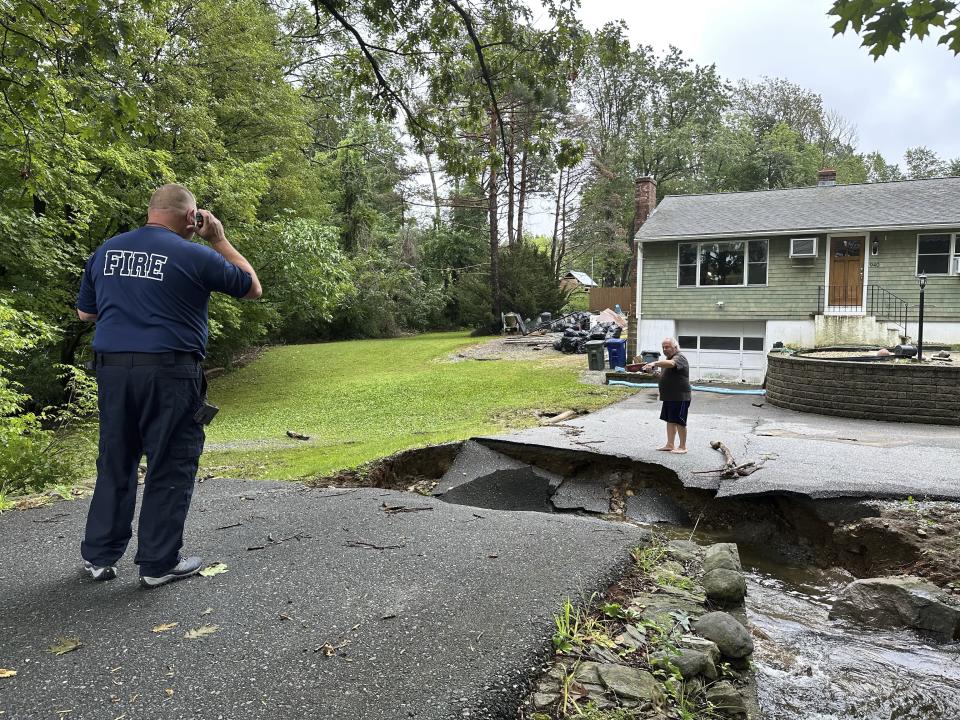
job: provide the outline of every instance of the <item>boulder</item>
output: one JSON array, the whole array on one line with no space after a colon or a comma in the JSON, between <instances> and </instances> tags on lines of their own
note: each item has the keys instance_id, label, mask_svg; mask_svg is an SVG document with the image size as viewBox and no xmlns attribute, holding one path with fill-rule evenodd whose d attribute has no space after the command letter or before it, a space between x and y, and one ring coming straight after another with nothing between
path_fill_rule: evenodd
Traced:
<instances>
[{"instance_id":1,"label":"boulder","mask_svg":"<svg viewBox=\"0 0 960 720\"><path fill-rule=\"evenodd\" d=\"M648 672L636 668L615 664L601 664L598 669L600 677L604 685L619 698L648 701L656 706L662 704L664 697L660 683Z\"/></svg>"},{"instance_id":2,"label":"boulder","mask_svg":"<svg viewBox=\"0 0 960 720\"><path fill-rule=\"evenodd\" d=\"M703 563L703 567L705 574L716 569L725 569L740 572L742 568L736 543L717 543L706 547Z\"/></svg>"},{"instance_id":3,"label":"boulder","mask_svg":"<svg viewBox=\"0 0 960 720\"><path fill-rule=\"evenodd\" d=\"M691 541L679 540L670 540L666 546L666 553L671 557L683 563L698 559L703 555L703 550L698 544Z\"/></svg>"},{"instance_id":4,"label":"boulder","mask_svg":"<svg viewBox=\"0 0 960 720\"><path fill-rule=\"evenodd\" d=\"M673 626L677 621L674 613L681 612L692 617L698 617L706 611L701 604L697 602L694 596L685 596L663 593L642 593L631 600L631 605L640 609L642 618L649 621L655 622L660 625Z\"/></svg>"},{"instance_id":5,"label":"boulder","mask_svg":"<svg viewBox=\"0 0 960 720\"><path fill-rule=\"evenodd\" d=\"M667 573L676 576L683 576L685 573L685 569L682 564L674 560L667 560L660 563L657 567L655 573Z\"/></svg>"},{"instance_id":6,"label":"boulder","mask_svg":"<svg viewBox=\"0 0 960 720\"><path fill-rule=\"evenodd\" d=\"M670 653L662 652L651 656L651 665L655 667L665 667L671 664L678 669L682 677L686 680L701 676L711 680L716 680L718 676L717 670L714 662L708 654L698 650L681 648L675 652Z\"/></svg>"},{"instance_id":7,"label":"boulder","mask_svg":"<svg viewBox=\"0 0 960 720\"><path fill-rule=\"evenodd\" d=\"M722 681L713 684L707 689L706 698L718 712L726 716L737 718L746 718L748 714L744 698L730 682Z\"/></svg>"},{"instance_id":8,"label":"boulder","mask_svg":"<svg viewBox=\"0 0 960 720\"><path fill-rule=\"evenodd\" d=\"M706 573L703 578L703 585L707 598L718 605L725 607L738 605L742 604L747 590L745 580L741 572L721 567L712 570Z\"/></svg>"},{"instance_id":9,"label":"boulder","mask_svg":"<svg viewBox=\"0 0 960 720\"><path fill-rule=\"evenodd\" d=\"M830 614L830 618L845 618L876 627L910 627L944 642L960 638L960 609L950 595L937 586L915 576L859 579L849 584L841 592Z\"/></svg>"},{"instance_id":10,"label":"boulder","mask_svg":"<svg viewBox=\"0 0 960 720\"><path fill-rule=\"evenodd\" d=\"M706 614L694 622L694 628L698 634L715 643L723 656L734 659L745 658L753 652L754 644L749 632L744 626L728 613L720 611L714 611Z\"/></svg>"},{"instance_id":11,"label":"boulder","mask_svg":"<svg viewBox=\"0 0 960 720\"><path fill-rule=\"evenodd\" d=\"M715 642L693 635L686 634L679 637L678 643L678 647L697 650L708 655L711 661L715 664L720 661L720 652Z\"/></svg>"}]
</instances>

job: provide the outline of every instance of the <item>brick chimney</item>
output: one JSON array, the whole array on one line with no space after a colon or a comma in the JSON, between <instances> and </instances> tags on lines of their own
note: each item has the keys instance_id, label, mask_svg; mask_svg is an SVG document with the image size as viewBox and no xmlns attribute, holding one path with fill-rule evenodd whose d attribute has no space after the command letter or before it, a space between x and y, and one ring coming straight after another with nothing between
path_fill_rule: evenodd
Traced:
<instances>
[{"instance_id":1,"label":"brick chimney","mask_svg":"<svg viewBox=\"0 0 960 720\"><path fill-rule=\"evenodd\" d=\"M818 181L817 183L818 187L832 186L836 185L836 178L837 174L835 170L830 168L822 168L818 173Z\"/></svg>"},{"instance_id":2,"label":"brick chimney","mask_svg":"<svg viewBox=\"0 0 960 720\"><path fill-rule=\"evenodd\" d=\"M653 211L657 203L656 190L657 184L653 177L647 176L642 176L635 179L635 215L633 229L634 235Z\"/></svg>"}]
</instances>

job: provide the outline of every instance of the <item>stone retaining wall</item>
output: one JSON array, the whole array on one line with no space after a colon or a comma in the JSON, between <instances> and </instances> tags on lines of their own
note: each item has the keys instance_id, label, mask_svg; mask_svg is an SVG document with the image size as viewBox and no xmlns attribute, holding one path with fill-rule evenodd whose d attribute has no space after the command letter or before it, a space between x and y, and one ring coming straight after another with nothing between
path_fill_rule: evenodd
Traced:
<instances>
[{"instance_id":1,"label":"stone retaining wall","mask_svg":"<svg viewBox=\"0 0 960 720\"><path fill-rule=\"evenodd\" d=\"M960 425L960 367L886 362L856 362L813 359L772 353L769 357L766 381L767 398L772 405L799 411L864 419L954 425Z\"/></svg>"}]
</instances>

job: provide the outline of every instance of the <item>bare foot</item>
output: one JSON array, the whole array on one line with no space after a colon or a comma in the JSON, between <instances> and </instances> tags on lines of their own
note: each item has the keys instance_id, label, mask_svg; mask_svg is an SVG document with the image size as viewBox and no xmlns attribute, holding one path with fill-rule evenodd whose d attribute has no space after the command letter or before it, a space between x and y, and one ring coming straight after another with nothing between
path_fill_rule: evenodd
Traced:
<instances>
[{"instance_id":1,"label":"bare foot","mask_svg":"<svg viewBox=\"0 0 960 720\"><path fill-rule=\"evenodd\" d=\"M657 448L658 451L673 452L675 448L671 445L667 445L662 447Z\"/></svg>"},{"instance_id":2,"label":"bare foot","mask_svg":"<svg viewBox=\"0 0 960 720\"><path fill-rule=\"evenodd\" d=\"M686 454L688 449L684 448L679 448L677 449L671 449L670 452L674 454Z\"/></svg>"}]
</instances>

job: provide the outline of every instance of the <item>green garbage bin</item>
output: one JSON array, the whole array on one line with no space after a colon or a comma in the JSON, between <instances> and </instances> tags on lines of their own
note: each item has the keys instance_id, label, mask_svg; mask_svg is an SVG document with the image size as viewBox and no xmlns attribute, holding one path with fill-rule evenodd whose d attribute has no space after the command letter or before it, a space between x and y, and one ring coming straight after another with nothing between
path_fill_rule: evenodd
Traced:
<instances>
[{"instance_id":1,"label":"green garbage bin","mask_svg":"<svg viewBox=\"0 0 960 720\"><path fill-rule=\"evenodd\" d=\"M605 352L604 350L605 340L589 340L586 344L588 363L589 370L596 371L600 371L605 369Z\"/></svg>"}]
</instances>

